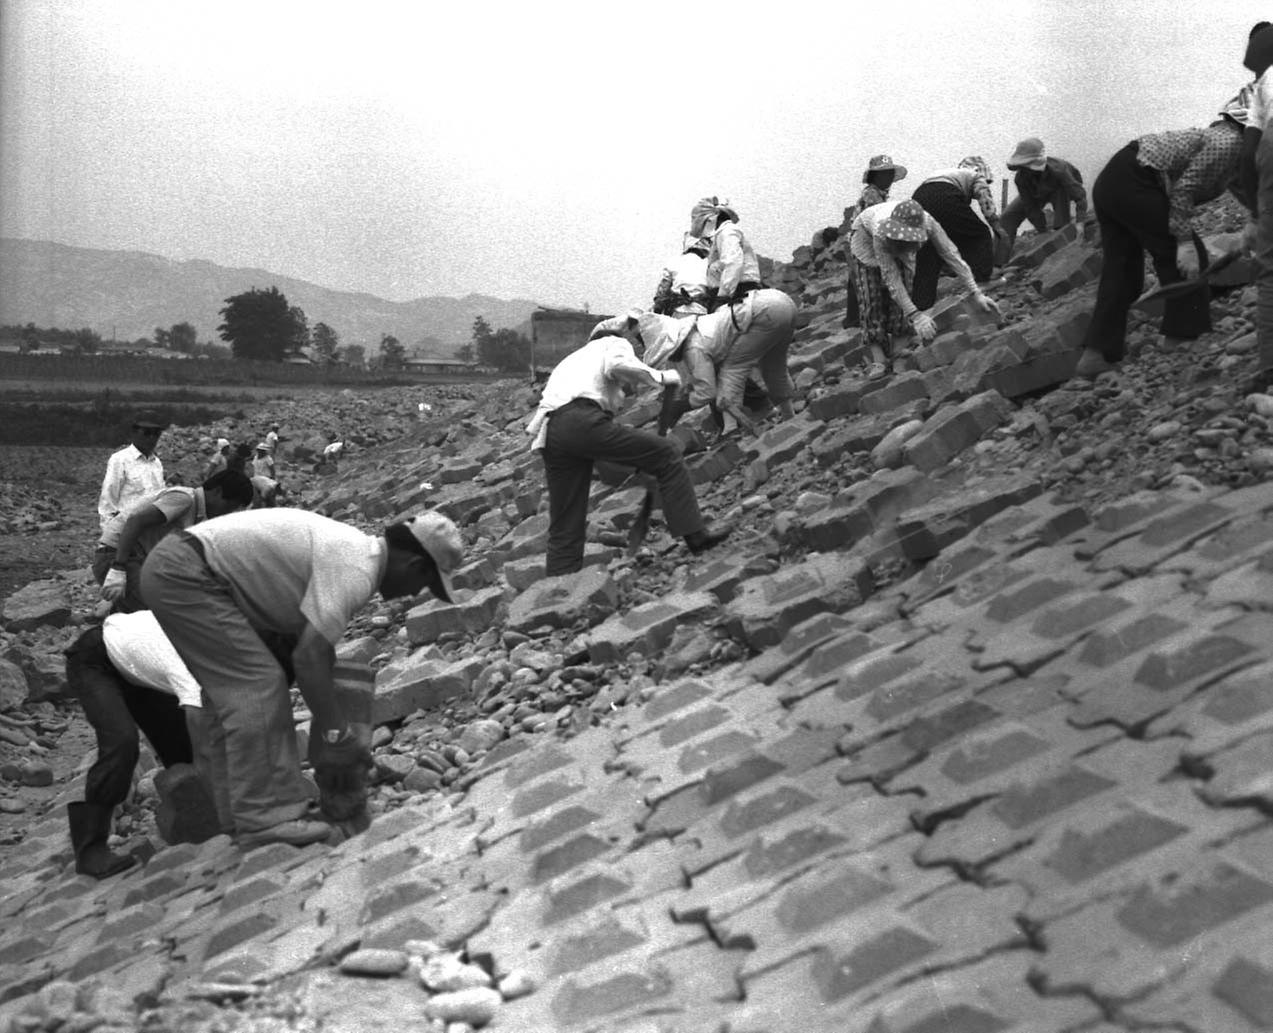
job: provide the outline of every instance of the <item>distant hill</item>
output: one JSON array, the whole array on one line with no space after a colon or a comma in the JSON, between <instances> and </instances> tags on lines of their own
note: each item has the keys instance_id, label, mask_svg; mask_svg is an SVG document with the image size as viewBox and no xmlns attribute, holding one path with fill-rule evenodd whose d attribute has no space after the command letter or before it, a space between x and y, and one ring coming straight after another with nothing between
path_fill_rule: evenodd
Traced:
<instances>
[{"instance_id":1,"label":"distant hill","mask_svg":"<svg viewBox=\"0 0 1273 1033\"><path fill-rule=\"evenodd\" d=\"M68 329L91 328L105 337L126 340L152 336L154 329L185 321L194 324L200 340L219 341L216 332L225 298L251 289L277 286L291 304L303 308L312 327L319 320L335 328L342 344L360 344L369 349L377 348L382 335L389 332L420 357L451 357L457 347L469 341L474 317L482 315L495 330L504 327L529 330L529 316L538 306L530 300L504 300L474 293L462 298L431 297L396 303L370 294L334 290L259 269L228 268L203 260L177 261L146 253L92 249L39 241L0 237L0 324L27 324Z\"/></svg>"}]
</instances>

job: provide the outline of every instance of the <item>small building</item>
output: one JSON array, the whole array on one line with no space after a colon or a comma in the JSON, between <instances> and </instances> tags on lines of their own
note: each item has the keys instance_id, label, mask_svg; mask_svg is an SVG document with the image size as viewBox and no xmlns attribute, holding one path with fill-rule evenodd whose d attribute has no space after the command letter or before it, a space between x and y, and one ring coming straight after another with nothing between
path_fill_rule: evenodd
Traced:
<instances>
[{"instance_id":1,"label":"small building","mask_svg":"<svg viewBox=\"0 0 1273 1033\"><path fill-rule=\"evenodd\" d=\"M460 375L478 372L478 364L474 362L468 362L457 359L417 358L404 359L404 368L409 371L420 373L444 375Z\"/></svg>"},{"instance_id":2,"label":"small building","mask_svg":"<svg viewBox=\"0 0 1273 1033\"><path fill-rule=\"evenodd\" d=\"M531 358L532 370L536 376L550 370L563 358L586 343L592 331L598 323L611 317L573 309L557 309L541 307L531 314L532 335Z\"/></svg>"}]
</instances>

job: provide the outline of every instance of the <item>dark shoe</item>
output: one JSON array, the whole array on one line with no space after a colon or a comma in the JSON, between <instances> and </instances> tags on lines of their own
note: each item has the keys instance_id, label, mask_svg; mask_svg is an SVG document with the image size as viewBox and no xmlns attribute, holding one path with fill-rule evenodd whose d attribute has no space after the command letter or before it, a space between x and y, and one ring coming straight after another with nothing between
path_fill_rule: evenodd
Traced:
<instances>
[{"instance_id":1,"label":"dark shoe","mask_svg":"<svg viewBox=\"0 0 1273 1033\"><path fill-rule=\"evenodd\" d=\"M113 808L83 802L67 804L68 820L77 873L104 879L133 867L138 860L130 855L118 855L111 852L107 845Z\"/></svg>"},{"instance_id":2,"label":"dark shoe","mask_svg":"<svg viewBox=\"0 0 1273 1033\"><path fill-rule=\"evenodd\" d=\"M239 847L245 850L260 846L276 843L283 843L299 847L327 840L331 833L331 826L326 822L301 819L294 819L263 829L241 834L237 838Z\"/></svg>"},{"instance_id":3,"label":"dark shoe","mask_svg":"<svg viewBox=\"0 0 1273 1033\"><path fill-rule=\"evenodd\" d=\"M690 533L684 537L686 544L692 553L699 554L712 548L729 537L733 529L729 527L709 525L702 530Z\"/></svg>"}]
</instances>

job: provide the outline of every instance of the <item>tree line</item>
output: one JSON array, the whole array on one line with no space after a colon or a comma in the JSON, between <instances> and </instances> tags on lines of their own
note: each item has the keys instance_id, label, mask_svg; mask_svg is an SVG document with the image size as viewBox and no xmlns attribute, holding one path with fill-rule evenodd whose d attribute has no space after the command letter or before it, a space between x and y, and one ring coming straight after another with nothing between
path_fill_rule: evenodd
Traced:
<instances>
[{"instance_id":1,"label":"tree line","mask_svg":"<svg viewBox=\"0 0 1273 1033\"><path fill-rule=\"evenodd\" d=\"M154 346L192 355L280 362L308 353L320 365L370 366L394 371L406 366L406 349L394 334L382 334L378 354L369 360L362 344L341 344L337 331L323 321L311 326L303 309L290 303L275 285L263 290L256 287L225 299L216 333L228 347L199 341L196 328L188 322L155 328L152 339L140 338L134 343L140 347ZM456 360L510 372L524 372L530 369L531 340L512 329L493 330L484 317L475 318L470 341L456 349ZM18 339L22 351L38 350L42 343L54 343L61 349L89 355L98 351L103 343L100 335L88 328L77 330L40 329L30 324L0 327L1 334Z\"/></svg>"}]
</instances>

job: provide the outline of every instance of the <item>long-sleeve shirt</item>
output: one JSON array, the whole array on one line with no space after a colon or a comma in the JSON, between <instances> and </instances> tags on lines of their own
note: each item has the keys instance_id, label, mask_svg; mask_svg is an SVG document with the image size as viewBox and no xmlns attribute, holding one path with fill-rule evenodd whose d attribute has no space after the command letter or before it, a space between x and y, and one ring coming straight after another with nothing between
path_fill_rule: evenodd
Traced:
<instances>
[{"instance_id":1,"label":"long-sleeve shirt","mask_svg":"<svg viewBox=\"0 0 1273 1033\"><path fill-rule=\"evenodd\" d=\"M1138 162L1161 173L1169 202L1168 227L1178 242L1188 242L1192 236L1192 217L1195 206L1217 198L1229 188L1240 197L1240 189L1236 181L1242 149L1242 128L1226 121L1204 129L1194 128L1145 135L1138 139Z\"/></svg>"},{"instance_id":2,"label":"long-sleeve shirt","mask_svg":"<svg viewBox=\"0 0 1273 1033\"><path fill-rule=\"evenodd\" d=\"M527 426L527 433L532 435L532 450L542 450L547 432L547 418L552 412L570 402L581 398L595 401L610 414L615 414L622 408L625 386L642 387L662 383L661 373L637 359L630 343L621 336L600 336L563 358L554 369L545 385L537 410Z\"/></svg>"},{"instance_id":3,"label":"long-sleeve shirt","mask_svg":"<svg viewBox=\"0 0 1273 1033\"><path fill-rule=\"evenodd\" d=\"M717 288L717 296L723 299L732 297L739 284L744 282L759 283L761 279L758 259L742 231L735 222L725 222L715 230L711 237L712 244L708 257L707 284Z\"/></svg>"},{"instance_id":4,"label":"long-sleeve shirt","mask_svg":"<svg viewBox=\"0 0 1273 1033\"><path fill-rule=\"evenodd\" d=\"M853 257L863 264L879 268L882 280L890 295L907 318L919 311L909 295L903 276L904 269L913 270L918 249L914 247L899 247L877 232L883 223L892 216L893 210L899 202L890 202L867 209L857 216L852 225L850 247ZM924 216L928 239L940 256L970 292L978 289L972 272L949 237L933 217L925 211Z\"/></svg>"},{"instance_id":5,"label":"long-sleeve shirt","mask_svg":"<svg viewBox=\"0 0 1273 1033\"><path fill-rule=\"evenodd\" d=\"M156 454L146 456L132 444L112 454L108 461L98 502L99 521L103 532L112 517L130 510L137 504L162 490L165 486L163 466Z\"/></svg>"},{"instance_id":6,"label":"long-sleeve shirt","mask_svg":"<svg viewBox=\"0 0 1273 1033\"><path fill-rule=\"evenodd\" d=\"M888 198L888 191L881 188L873 183L868 183L862 190L855 207L856 213L860 214L864 210L869 207L886 202Z\"/></svg>"},{"instance_id":7,"label":"long-sleeve shirt","mask_svg":"<svg viewBox=\"0 0 1273 1033\"><path fill-rule=\"evenodd\" d=\"M1016 171L1014 181L1019 196L1026 205L1028 213L1043 216L1043 207L1060 191L1064 190L1075 203L1077 215L1081 219L1087 212L1087 196L1080 174L1075 166L1061 158L1047 157L1044 170L1035 170L1023 168Z\"/></svg>"},{"instance_id":8,"label":"long-sleeve shirt","mask_svg":"<svg viewBox=\"0 0 1273 1033\"><path fill-rule=\"evenodd\" d=\"M999 217L990 186L986 179L978 170L968 167L956 167L938 171L928 176L923 182L939 182L954 185L970 200L976 200L987 223L993 226L998 222Z\"/></svg>"}]
</instances>

